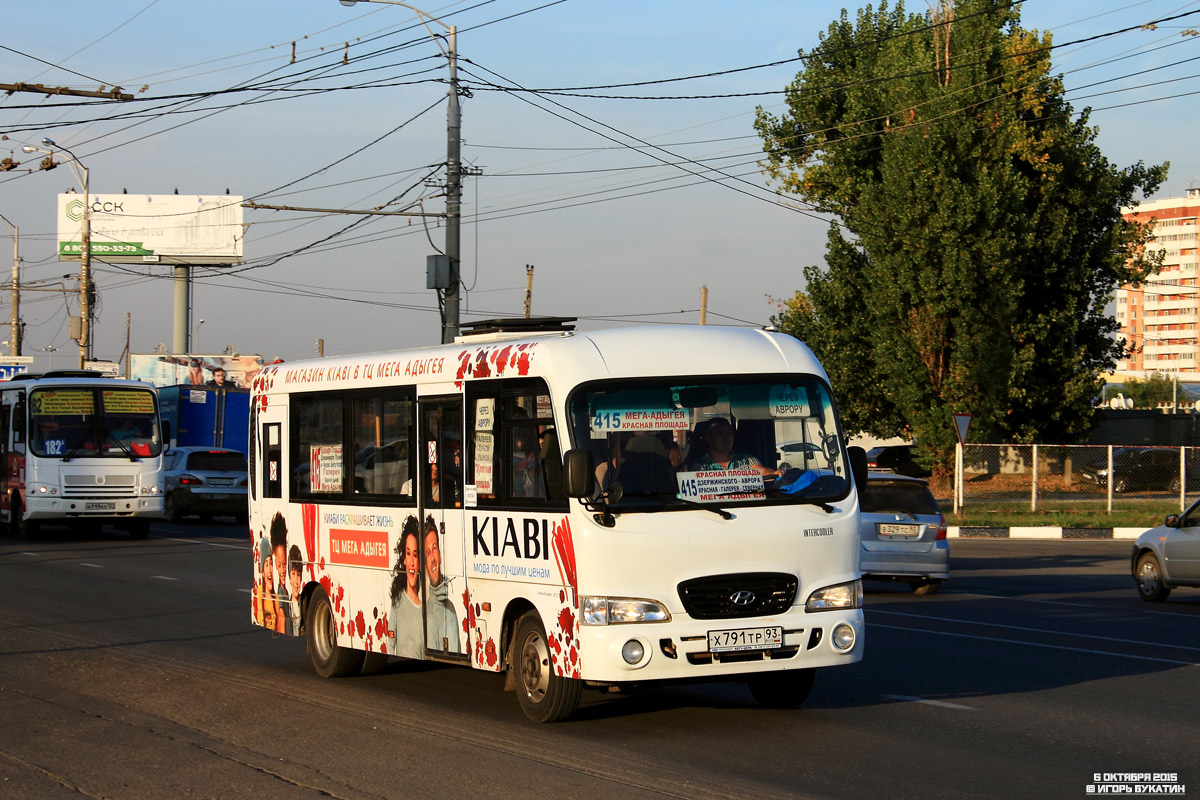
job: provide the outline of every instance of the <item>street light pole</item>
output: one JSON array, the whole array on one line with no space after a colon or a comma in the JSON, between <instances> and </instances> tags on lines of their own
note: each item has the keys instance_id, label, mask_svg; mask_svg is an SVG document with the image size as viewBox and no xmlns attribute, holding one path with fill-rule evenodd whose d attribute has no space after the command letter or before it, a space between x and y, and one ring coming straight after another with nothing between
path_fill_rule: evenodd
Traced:
<instances>
[{"instance_id":1,"label":"street light pole","mask_svg":"<svg viewBox=\"0 0 1200 800\"><path fill-rule=\"evenodd\" d=\"M42 144L50 148L55 148L68 156L70 164L82 186L84 198L81 226L80 275L80 304L79 369L84 369L91 356L90 322L91 310L90 259L91 242L90 217L91 211L88 168L68 149L57 145L54 141L48 138L42 138ZM25 153L41 152L50 155L49 167L53 167L54 151L25 145L22 149Z\"/></svg>"},{"instance_id":2,"label":"street light pole","mask_svg":"<svg viewBox=\"0 0 1200 800\"><path fill-rule=\"evenodd\" d=\"M10 230L13 241L12 296L12 307L11 326L9 343L11 356L21 356L21 342L19 316L20 293L19 282L19 228L1 214L0 218Z\"/></svg>"},{"instance_id":3,"label":"street light pole","mask_svg":"<svg viewBox=\"0 0 1200 800\"><path fill-rule=\"evenodd\" d=\"M457 71L456 26L449 25L437 18L407 3L396 0L338 0L343 6L352 7L359 1L402 6L417 14L433 38L437 39L424 21L428 20L443 26L448 32L448 47L446 52L449 70L449 97L447 117L446 243L445 248L448 264L448 285L444 290L444 315L442 321L442 343L452 343L459 332L460 316L460 231L462 178L461 155L461 115Z\"/></svg>"}]
</instances>

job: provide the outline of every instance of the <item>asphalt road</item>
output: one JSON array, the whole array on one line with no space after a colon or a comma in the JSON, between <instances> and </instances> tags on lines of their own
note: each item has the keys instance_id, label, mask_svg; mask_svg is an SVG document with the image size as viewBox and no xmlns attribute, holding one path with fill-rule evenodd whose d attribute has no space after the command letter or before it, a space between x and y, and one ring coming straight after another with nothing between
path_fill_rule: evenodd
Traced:
<instances>
[{"instance_id":1,"label":"asphalt road","mask_svg":"<svg viewBox=\"0 0 1200 800\"><path fill-rule=\"evenodd\" d=\"M860 665L821 671L806 707L788 711L760 710L744 687L732 684L674 687L624 696L587 692L579 715L567 723L541 726L526 722L499 676L396 660L377 676L323 681L311 671L303 641L278 637L250 626L250 546L235 525L160 524L140 543L114 531L87 539L57 531L34 543L0 538L0 797L25 798L394 798L923 798L1065 798L1087 796L1095 773L1173 773L1187 796L1200 797L1195 711L1200 691L1200 591L1178 589L1167 604L1151 606L1136 598L1128 567L1129 541L953 541L952 578L936 596L915 597L898 585L868 585L866 657Z\"/></svg>"}]
</instances>

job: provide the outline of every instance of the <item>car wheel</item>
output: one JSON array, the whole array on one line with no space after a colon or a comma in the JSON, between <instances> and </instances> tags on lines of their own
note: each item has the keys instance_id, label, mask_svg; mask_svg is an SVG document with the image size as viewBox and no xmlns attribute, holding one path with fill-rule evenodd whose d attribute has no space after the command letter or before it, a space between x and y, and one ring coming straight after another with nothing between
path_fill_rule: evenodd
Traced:
<instances>
[{"instance_id":1,"label":"car wheel","mask_svg":"<svg viewBox=\"0 0 1200 800\"><path fill-rule=\"evenodd\" d=\"M556 722L567 718L577 709L581 698L582 684L580 680L555 675L543 625L536 611L528 611L520 618L514 639L511 668L515 670L516 693L521 709L528 718L535 722Z\"/></svg>"},{"instance_id":2,"label":"car wheel","mask_svg":"<svg viewBox=\"0 0 1200 800\"><path fill-rule=\"evenodd\" d=\"M815 681L815 668L759 674L748 679L747 684L756 701L762 706L768 708L793 708L802 704L810 694Z\"/></svg>"},{"instance_id":3,"label":"car wheel","mask_svg":"<svg viewBox=\"0 0 1200 800\"><path fill-rule=\"evenodd\" d=\"M336 644L337 625L327 593L322 587L317 587L310 598L306 623L308 650L315 670L322 677L340 677L348 675L360 669L364 659L364 651L342 647Z\"/></svg>"},{"instance_id":4,"label":"car wheel","mask_svg":"<svg viewBox=\"0 0 1200 800\"><path fill-rule=\"evenodd\" d=\"M1127 491L1129 487L1128 481L1125 477L1120 477L1115 480L1113 484L1113 489L1114 493L1123 493Z\"/></svg>"},{"instance_id":5,"label":"car wheel","mask_svg":"<svg viewBox=\"0 0 1200 800\"><path fill-rule=\"evenodd\" d=\"M935 594L939 591L941 583L941 579L925 579L927 580L917 581L912 583L912 592L917 595L931 595Z\"/></svg>"},{"instance_id":6,"label":"car wheel","mask_svg":"<svg viewBox=\"0 0 1200 800\"><path fill-rule=\"evenodd\" d=\"M1142 599L1148 602L1161 602L1167 599L1172 589L1164 584L1161 568L1158 559L1151 553L1147 552L1140 556L1137 561L1134 575L1138 591Z\"/></svg>"},{"instance_id":7,"label":"car wheel","mask_svg":"<svg viewBox=\"0 0 1200 800\"><path fill-rule=\"evenodd\" d=\"M183 515L183 511L177 494L173 493L167 495L165 506L165 515L168 522L179 523Z\"/></svg>"}]
</instances>

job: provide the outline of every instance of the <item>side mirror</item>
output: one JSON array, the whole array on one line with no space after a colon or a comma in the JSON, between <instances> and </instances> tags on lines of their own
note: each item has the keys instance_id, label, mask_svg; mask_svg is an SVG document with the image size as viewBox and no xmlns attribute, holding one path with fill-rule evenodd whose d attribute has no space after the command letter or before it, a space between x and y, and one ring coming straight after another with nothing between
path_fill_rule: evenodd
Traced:
<instances>
[{"instance_id":1,"label":"side mirror","mask_svg":"<svg viewBox=\"0 0 1200 800\"><path fill-rule=\"evenodd\" d=\"M594 456L590 450L582 449L571 449L566 452L564 460L564 479L565 491L568 497L581 498L590 498L595 494L596 485Z\"/></svg>"},{"instance_id":2,"label":"side mirror","mask_svg":"<svg viewBox=\"0 0 1200 800\"><path fill-rule=\"evenodd\" d=\"M171 426L170 422L166 420L161 420L161 440L163 444L162 448L164 451L170 449L171 445Z\"/></svg>"},{"instance_id":3,"label":"side mirror","mask_svg":"<svg viewBox=\"0 0 1200 800\"><path fill-rule=\"evenodd\" d=\"M866 452L862 447L856 446L852 446L847 449L851 470L855 485L860 490L866 485L868 477L868 464Z\"/></svg>"},{"instance_id":4,"label":"side mirror","mask_svg":"<svg viewBox=\"0 0 1200 800\"><path fill-rule=\"evenodd\" d=\"M1167 515L1164 523L1166 527L1173 528L1180 528L1180 518L1178 514Z\"/></svg>"}]
</instances>

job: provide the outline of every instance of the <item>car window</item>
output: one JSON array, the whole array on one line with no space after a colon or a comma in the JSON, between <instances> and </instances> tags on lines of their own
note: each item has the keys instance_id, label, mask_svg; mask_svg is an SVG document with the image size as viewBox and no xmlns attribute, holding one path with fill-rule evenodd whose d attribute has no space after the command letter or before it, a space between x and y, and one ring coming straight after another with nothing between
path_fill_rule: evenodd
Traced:
<instances>
[{"instance_id":1,"label":"car window","mask_svg":"<svg viewBox=\"0 0 1200 800\"><path fill-rule=\"evenodd\" d=\"M940 514L940 509L933 495L925 485L905 482L869 481L860 499L862 511L866 513L884 513L895 512L913 515L928 514Z\"/></svg>"},{"instance_id":2,"label":"car window","mask_svg":"<svg viewBox=\"0 0 1200 800\"><path fill-rule=\"evenodd\" d=\"M247 469L246 457L240 453L231 451L216 452L198 452L190 454L188 461L188 469L200 471L243 471Z\"/></svg>"}]
</instances>

